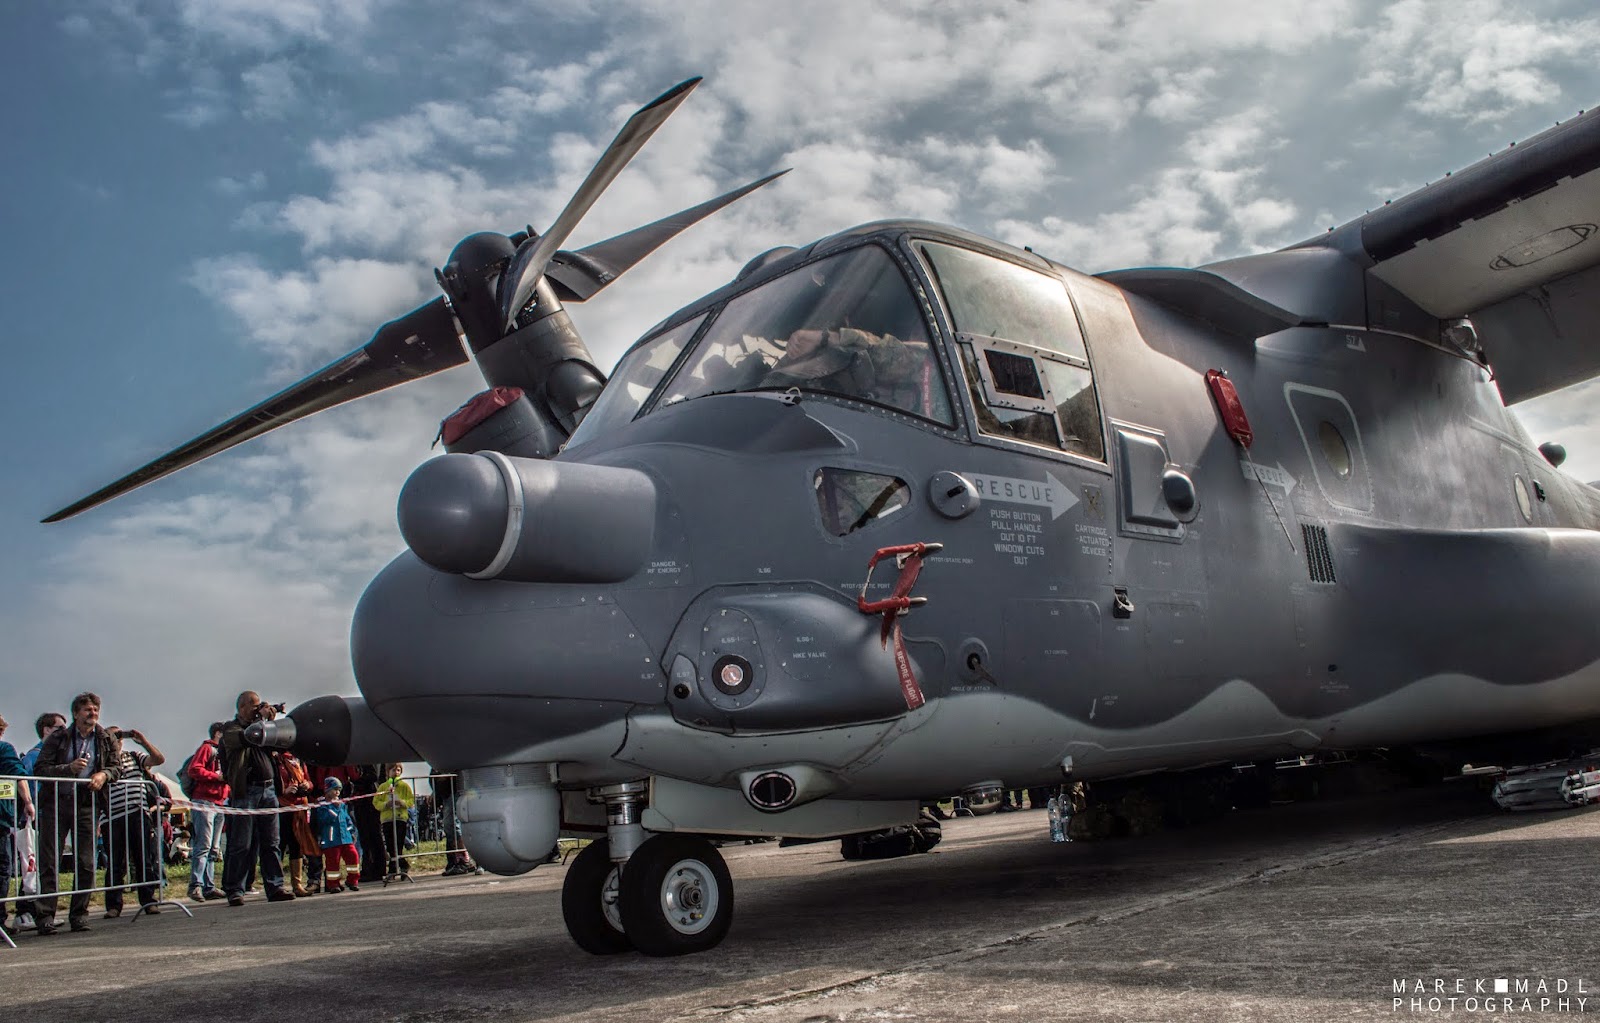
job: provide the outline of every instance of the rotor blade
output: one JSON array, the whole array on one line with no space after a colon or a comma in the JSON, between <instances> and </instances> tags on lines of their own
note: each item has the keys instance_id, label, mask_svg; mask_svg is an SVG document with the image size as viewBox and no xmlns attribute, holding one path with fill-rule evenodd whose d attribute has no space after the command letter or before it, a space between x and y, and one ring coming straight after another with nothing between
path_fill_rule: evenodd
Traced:
<instances>
[{"instance_id":1,"label":"rotor blade","mask_svg":"<svg viewBox=\"0 0 1600 1023\"><path fill-rule=\"evenodd\" d=\"M657 248L688 227L787 173L785 169L701 204L576 251L557 251L544 273L557 287L558 296L565 301L586 301Z\"/></svg>"},{"instance_id":2,"label":"rotor blade","mask_svg":"<svg viewBox=\"0 0 1600 1023\"><path fill-rule=\"evenodd\" d=\"M528 302L548 262L603 191L702 79L695 77L677 85L632 115L547 231L536 240L524 242L502 276L499 291L504 330L510 332L514 328L516 315Z\"/></svg>"},{"instance_id":3,"label":"rotor blade","mask_svg":"<svg viewBox=\"0 0 1600 1023\"><path fill-rule=\"evenodd\" d=\"M42 520L45 524L60 521L285 424L342 403L468 362L458 337L453 317L442 296L381 327L367 344L259 404L111 484Z\"/></svg>"}]
</instances>

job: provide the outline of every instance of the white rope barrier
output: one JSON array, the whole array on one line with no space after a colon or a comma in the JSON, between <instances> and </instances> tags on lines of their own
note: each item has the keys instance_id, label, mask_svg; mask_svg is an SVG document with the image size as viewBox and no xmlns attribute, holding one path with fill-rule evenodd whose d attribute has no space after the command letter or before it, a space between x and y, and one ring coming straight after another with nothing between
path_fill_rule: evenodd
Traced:
<instances>
[{"instance_id":1,"label":"white rope barrier","mask_svg":"<svg viewBox=\"0 0 1600 1023\"><path fill-rule=\"evenodd\" d=\"M309 811L319 805L346 804L373 799L377 793L368 793L342 797L333 800L325 799L296 804L282 804L276 807L254 808L236 808L223 803L212 803L191 800L186 797L178 796L169 797L172 806L209 813L213 813L232 816L267 816Z\"/></svg>"}]
</instances>

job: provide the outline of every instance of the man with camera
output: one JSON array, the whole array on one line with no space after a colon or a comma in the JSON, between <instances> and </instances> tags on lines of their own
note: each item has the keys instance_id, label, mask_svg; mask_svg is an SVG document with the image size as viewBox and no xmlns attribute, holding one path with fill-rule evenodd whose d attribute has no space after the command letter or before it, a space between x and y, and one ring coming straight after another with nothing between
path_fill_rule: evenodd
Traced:
<instances>
[{"instance_id":1,"label":"man with camera","mask_svg":"<svg viewBox=\"0 0 1600 1023\"><path fill-rule=\"evenodd\" d=\"M271 705L262 701L256 692L241 692L236 702L236 717L225 724L220 741L221 759L230 794L227 805L236 809L274 809L278 807L273 761L268 751L245 741L244 728L257 720L271 720L284 710L283 705ZM279 822L276 813L227 816L223 886L230 906L243 906L246 880L253 863L258 860L268 902L291 901L295 896L285 888L279 845Z\"/></svg>"},{"instance_id":2,"label":"man with camera","mask_svg":"<svg viewBox=\"0 0 1600 1023\"><path fill-rule=\"evenodd\" d=\"M121 777L121 744L117 737L99 724L101 701L98 695L86 691L75 696L71 704L72 724L57 730L44 740L33 773L40 778L57 780L41 782L39 805L40 898L35 902L35 926L40 935L54 934L59 902L58 870L63 839L70 833L73 846L73 875L69 913L70 929L74 932L88 931L89 890L95 887L96 820L107 804L107 787Z\"/></svg>"}]
</instances>

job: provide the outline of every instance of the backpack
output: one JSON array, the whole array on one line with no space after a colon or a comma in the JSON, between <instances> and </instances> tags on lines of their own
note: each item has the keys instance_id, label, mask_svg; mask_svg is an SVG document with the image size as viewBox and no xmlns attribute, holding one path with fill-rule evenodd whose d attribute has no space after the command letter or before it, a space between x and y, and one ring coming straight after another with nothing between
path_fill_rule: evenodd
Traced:
<instances>
[{"instance_id":1,"label":"backpack","mask_svg":"<svg viewBox=\"0 0 1600 1023\"><path fill-rule=\"evenodd\" d=\"M186 799L194 800L196 793L197 780L191 772L191 768L201 749L197 749L180 766L178 774L178 780L181 791Z\"/></svg>"}]
</instances>

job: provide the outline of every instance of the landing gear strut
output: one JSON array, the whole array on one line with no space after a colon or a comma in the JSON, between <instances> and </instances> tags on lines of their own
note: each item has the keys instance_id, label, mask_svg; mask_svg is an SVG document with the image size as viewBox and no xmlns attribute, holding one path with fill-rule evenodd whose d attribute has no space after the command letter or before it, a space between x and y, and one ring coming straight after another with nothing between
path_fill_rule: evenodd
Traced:
<instances>
[{"instance_id":1,"label":"landing gear strut","mask_svg":"<svg viewBox=\"0 0 1600 1023\"><path fill-rule=\"evenodd\" d=\"M639 781L596 789L591 798L607 803L607 838L596 840L578 854L568 871L562 891L563 915L570 935L579 946L596 955L616 954L632 948L651 956L672 956L708 950L721 942L731 924L733 901L731 878L721 855L710 842L696 836L661 834L647 837L639 821L649 786Z\"/></svg>"}]
</instances>

